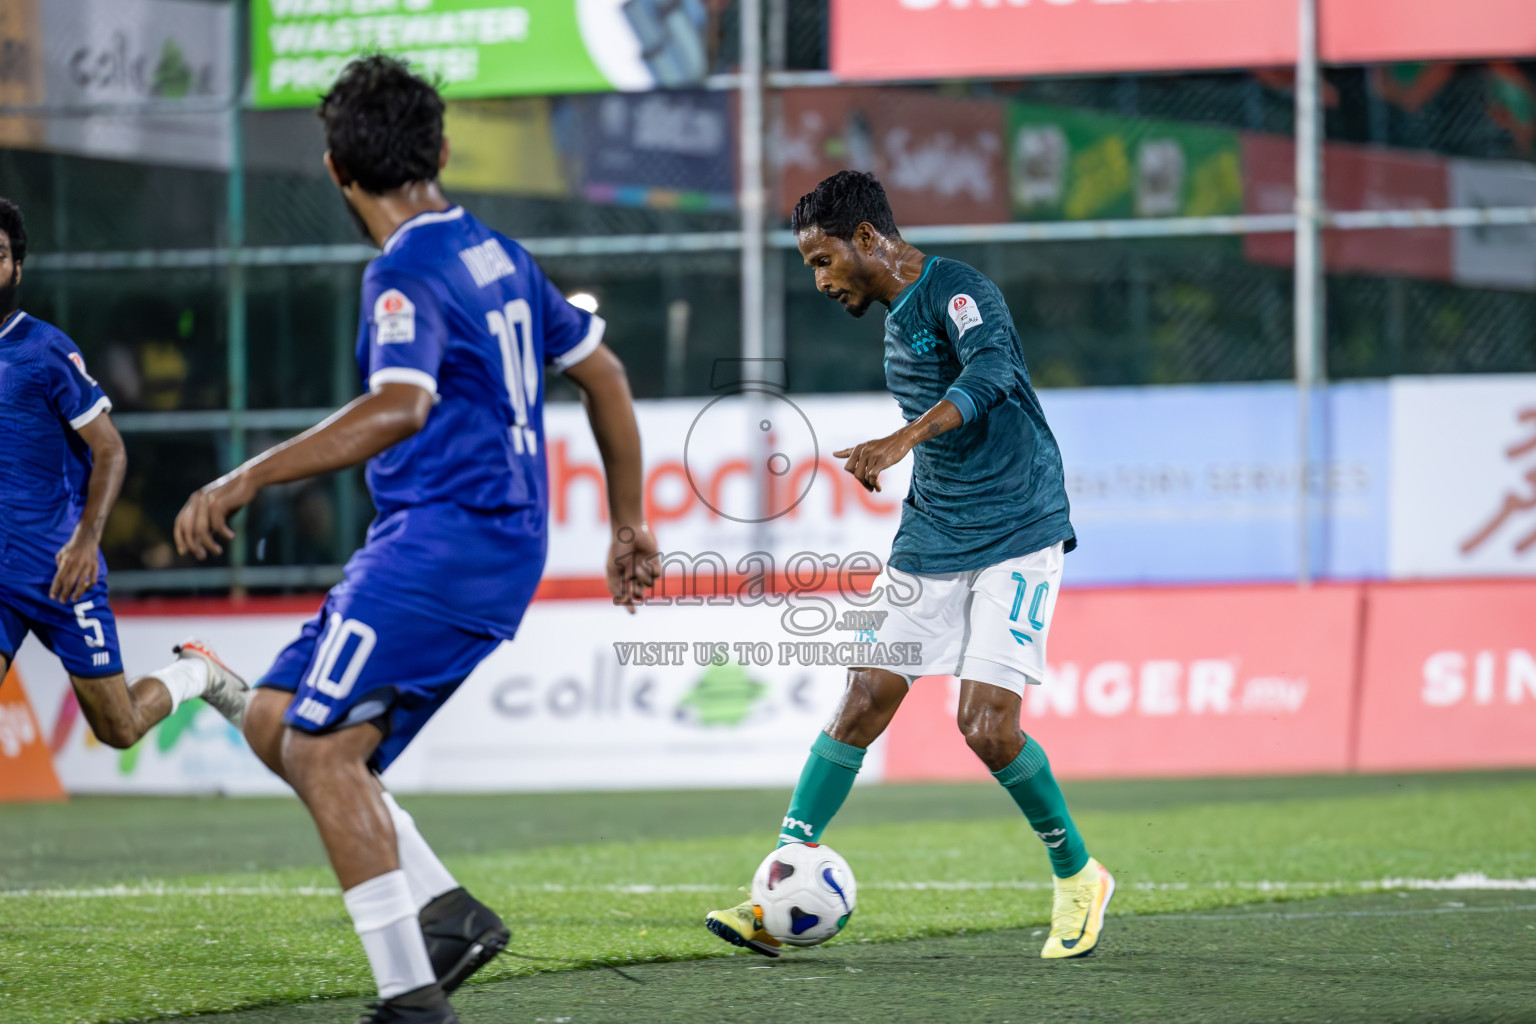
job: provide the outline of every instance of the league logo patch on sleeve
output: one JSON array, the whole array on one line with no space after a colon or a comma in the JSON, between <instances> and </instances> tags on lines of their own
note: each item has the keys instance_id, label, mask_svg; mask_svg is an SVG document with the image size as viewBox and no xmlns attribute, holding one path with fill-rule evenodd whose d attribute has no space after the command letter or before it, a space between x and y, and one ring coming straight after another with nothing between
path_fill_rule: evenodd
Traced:
<instances>
[{"instance_id":1,"label":"league logo patch on sleeve","mask_svg":"<svg viewBox=\"0 0 1536 1024\"><path fill-rule=\"evenodd\" d=\"M374 308L373 317L377 330L376 340L378 344L408 343L415 340L415 306L399 289L389 289L377 297Z\"/></svg>"},{"instance_id":2,"label":"league logo patch on sleeve","mask_svg":"<svg viewBox=\"0 0 1536 1024\"><path fill-rule=\"evenodd\" d=\"M978 305L971 296L964 294L959 294L950 299L948 305L948 314L957 327L958 333L962 336L969 328L981 325L983 321Z\"/></svg>"},{"instance_id":3,"label":"league logo patch on sleeve","mask_svg":"<svg viewBox=\"0 0 1536 1024\"><path fill-rule=\"evenodd\" d=\"M74 366L81 376L93 386L98 386L97 382L87 371L83 358L79 353L73 352L68 352L67 357Z\"/></svg>"}]
</instances>

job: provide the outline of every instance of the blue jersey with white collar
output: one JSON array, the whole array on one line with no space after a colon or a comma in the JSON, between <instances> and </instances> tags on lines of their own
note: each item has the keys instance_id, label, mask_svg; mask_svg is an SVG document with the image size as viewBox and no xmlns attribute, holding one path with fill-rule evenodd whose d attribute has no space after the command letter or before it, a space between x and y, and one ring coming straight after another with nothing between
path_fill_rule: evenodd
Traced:
<instances>
[{"instance_id":1,"label":"blue jersey with white collar","mask_svg":"<svg viewBox=\"0 0 1536 1024\"><path fill-rule=\"evenodd\" d=\"M400 226L365 272L357 358L365 387L374 390L391 380L416 384L433 392L438 401L423 430L370 461L368 485L380 512L445 500L482 512L544 506L546 481L542 433L543 371L546 364L561 370L587 357L602 340L603 320L568 303L525 250L456 206L444 212L423 214Z\"/></svg>"},{"instance_id":2,"label":"blue jersey with white collar","mask_svg":"<svg viewBox=\"0 0 1536 1024\"><path fill-rule=\"evenodd\" d=\"M437 400L422 430L371 459L366 479L378 513L367 543L349 565L348 578L365 575L374 591L386 591L394 600L505 636L516 625L502 610L509 578L540 574L543 563L529 564L527 543L510 543L510 538L545 537L547 510L547 479L542 419L545 366L563 370L589 356L602 341L603 320L568 303L525 250L457 207L413 217L392 235L364 275L357 357L363 385L373 391L392 381L413 384L431 391Z\"/></svg>"},{"instance_id":3,"label":"blue jersey with white collar","mask_svg":"<svg viewBox=\"0 0 1536 1024\"><path fill-rule=\"evenodd\" d=\"M71 537L84 507L92 464L89 448L76 432L113 406L87 370L78 347L58 328L18 311L0 327L0 487L4 514L0 516L0 580L21 583L51 583L56 571L55 555Z\"/></svg>"}]
</instances>

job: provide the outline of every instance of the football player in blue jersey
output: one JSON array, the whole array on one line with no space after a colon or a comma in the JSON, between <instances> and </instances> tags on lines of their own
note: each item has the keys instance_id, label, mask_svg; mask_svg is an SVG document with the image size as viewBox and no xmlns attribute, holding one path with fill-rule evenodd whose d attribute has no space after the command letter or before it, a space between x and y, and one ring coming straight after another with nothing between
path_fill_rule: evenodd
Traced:
<instances>
[{"instance_id":1,"label":"football player in blue jersey","mask_svg":"<svg viewBox=\"0 0 1536 1024\"><path fill-rule=\"evenodd\" d=\"M615 600L633 607L650 585L656 543L643 520L640 442L624 367L603 341L603 320L568 303L526 251L444 198L437 179L448 158L441 98L394 57L372 55L350 63L321 103L329 173L361 226L382 251L364 273L357 357L364 394L318 426L258 456L192 495L175 522L177 548L204 558L234 536L227 521L263 487L363 463L378 516L321 610L258 683L245 719L245 735L258 756L297 791L315 820L377 982L380 997L363 1021L444 1024L457 1020L445 996L506 945L509 933L497 916L458 885L378 778L483 658L515 633L539 580L546 556L547 482L542 417L545 366L562 373L580 390L605 464L613 538L606 565Z\"/></svg>"},{"instance_id":2,"label":"football player in blue jersey","mask_svg":"<svg viewBox=\"0 0 1536 1024\"><path fill-rule=\"evenodd\" d=\"M99 541L127 470L125 448L109 414L112 403L88 372L78 347L61 331L19 309L18 294L28 247L24 218L15 204L0 198L0 493L4 511L0 518L0 680L30 631L58 656L69 675L85 719L98 739L115 748L128 748L187 699L203 697L238 725L246 688L202 643L190 639L176 648L177 660L160 671L126 682Z\"/></svg>"}]
</instances>

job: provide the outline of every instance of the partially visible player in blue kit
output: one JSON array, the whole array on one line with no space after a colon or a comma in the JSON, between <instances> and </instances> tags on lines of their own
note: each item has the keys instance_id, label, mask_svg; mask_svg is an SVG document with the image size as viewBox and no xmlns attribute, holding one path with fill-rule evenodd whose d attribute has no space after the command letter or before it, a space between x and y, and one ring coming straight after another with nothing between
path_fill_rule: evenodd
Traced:
<instances>
[{"instance_id":1,"label":"partially visible player in blue kit","mask_svg":"<svg viewBox=\"0 0 1536 1024\"><path fill-rule=\"evenodd\" d=\"M393 58L375 54L350 64L321 103L329 173L361 226L382 251L364 275L357 357L364 394L317 427L264 453L191 496L175 523L177 547L203 558L233 536L226 522L264 487L364 463L378 518L320 611L259 682L245 718L245 735L258 756L297 791L317 824L379 987L380 999L362 1021L451 1024L457 1020L445 996L505 947L510 934L497 916L458 885L378 778L479 663L501 642L512 639L540 578L546 556L547 483L541 413L546 365L580 388L605 465L612 537L607 572L616 601L631 605L646 595L656 544L643 520L640 442L624 367L602 341L604 321L569 304L525 250L445 199L436 180L449 155L438 92Z\"/></svg>"},{"instance_id":2,"label":"partially visible player in blue kit","mask_svg":"<svg viewBox=\"0 0 1536 1024\"><path fill-rule=\"evenodd\" d=\"M199 642L191 639L176 648L177 659L161 671L126 682L113 613L108 602L105 562L98 545L126 471L126 450L109 414L112 403L88 372L78 347L61 331L19 309L18 293L28 246L24 218L15 204L0 198L0 680L29 632L36 635L64 664L87 723L101 742L120 749L131 746L186 700L201 696L237 724L245 705L245 685Z\"/></svg>"}]
</instances>

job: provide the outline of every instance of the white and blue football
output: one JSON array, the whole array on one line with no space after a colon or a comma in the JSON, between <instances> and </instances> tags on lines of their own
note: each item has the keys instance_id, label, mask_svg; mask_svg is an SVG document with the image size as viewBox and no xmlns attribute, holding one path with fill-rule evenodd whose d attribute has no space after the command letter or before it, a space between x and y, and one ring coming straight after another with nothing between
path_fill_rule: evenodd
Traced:
<instances>
[{"instance_id":1,"label":"white and blue football","mask_svg":"<svg viewBox=\"0 0 1536 1024\"><path fill-rule=\"evenodd\" d=\"M843 857L827 846L813 843L796 843L783 846L768 856L755 872L750 894L762 917L764 929L772 936L789 945L805 947L818 945L838 934L846 925L856 905L856 884L852 871Z\"/></svg>"}]
</instances>

